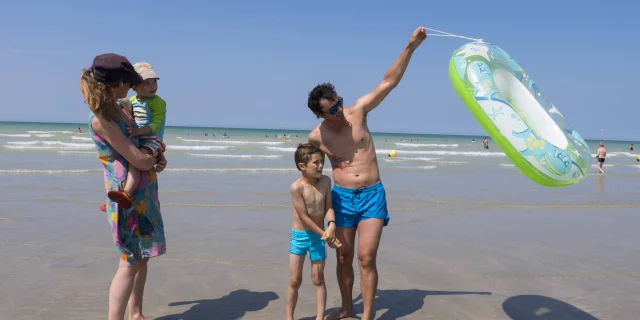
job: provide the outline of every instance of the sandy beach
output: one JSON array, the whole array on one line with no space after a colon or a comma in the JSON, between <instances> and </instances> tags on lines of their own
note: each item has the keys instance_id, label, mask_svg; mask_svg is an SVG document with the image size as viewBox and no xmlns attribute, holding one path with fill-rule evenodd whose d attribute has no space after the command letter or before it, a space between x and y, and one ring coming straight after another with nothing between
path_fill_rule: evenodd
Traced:
<instances>
[{"instance_id":1,"label":"sandy beach","mask_svg":"<svg viewBox=\"0 0 640 320\"><path fill-rule=\"evenodd\" d=\"M592 175L575 186L557 189L538 187L511 167L505 157L481 152L463 144L468 138L437 144L434 137L418 145L397 145L400 156L393 160L380 155L382 180L387 189L391 221L384 231L379 253L379 291L375 301L376 319L633 319L640 311L640 262L637 246L640 240L636 181L640 175L632 157L626 156L624 142L609 152L615 156L605 164L606 176ZM167 236L167 254L151 260L143 310L150 319L283 319L288 278L288 251L292 212L288 186L298 175L291 164L293 143L245 137L228 144L180 140L170 133L172 147L167 171L160 175L160 198ZM2 209L0 213L0 319L104 319L107 311L108 288L118 263L105 214L98 209L104 196L101 167L83 137L65 133L35 133L50 137L25 137L26 133L3 133L24 136L5 136L0 154L0 185ZM310 266L307 260L296 315L298 319L313 319L315 308ZM340 297L335 275L335 253L329 251L326 272L329 311L339 307ZM354 292L356 312L362 310L357 270ZM378 150L384 149L384 137L377 140ZM188 156L195 151L209 156ZM227 157L235 153L246 157Z\"/></svg>"},{"instance_id":2,"label":"sandy beach","mask_svg":"<svg viewBox=\"0 0 640 320\"><path fill-rule=\"evenodd\" d=\"M544 206L534 203L488 208L473 202L459 203L428 201L428 190L414 190L411 195L414 201L407 201L396 180L389 179L389 199L392 218L390 226L385 229L379 255L380 288L375 304L377 319L631 319L640 309L636 301L640 298L637 249L637 204L622 205L603 202L589 207ZM168 253L151 261L144 307L148 316L158 319L283 319L288 274L287 267L288 231L290 227L290 206L283 183L296 174L287 174L278 179L268 179L263 175L252 175L253 193L237 193L241 181L208 191L172 190L171 181L181 176L167 172L162 178L165 191L161 194L168 241ZM0 308L4 319L101 319L106 314L107 290L117 262L104 214L98 210L100 191L99 176L69 175L62 185L55 176L43 176L40 184L20 193L20 176L8 176L2 181L3 207L0 223L0 273L2 277ZM303 319L314 315L314 296L311 282L308 276L301 287L297 316ZM337 307L340 299L335 277L335 256L330 252L327 266L328 308ZM277 199L270 203L262 202L263 198ZM305 274L311 275L308 262ZM360 294L356 280L355 295Z\"/></svg>"}]
</instances>

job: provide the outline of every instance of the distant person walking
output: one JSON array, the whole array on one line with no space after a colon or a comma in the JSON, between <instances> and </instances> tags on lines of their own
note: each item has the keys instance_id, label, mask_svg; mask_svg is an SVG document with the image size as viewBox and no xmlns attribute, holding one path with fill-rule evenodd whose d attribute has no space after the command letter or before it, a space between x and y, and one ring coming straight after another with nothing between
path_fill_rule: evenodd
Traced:
<instances>
[{"instance_id":1,"label":"distant person walking","mask_svg":"<svg viewBox=\"0 0 640 320\"><path fill-rule=\"evenodd\" d=\"M597 160L597 168L599 172L604 174L605 173L603 170L603 165L605 161L606 155L606 150L604 146L604 142L600 142L599 147L597 150L596 158Z\"/></svg>"}]
</instances>

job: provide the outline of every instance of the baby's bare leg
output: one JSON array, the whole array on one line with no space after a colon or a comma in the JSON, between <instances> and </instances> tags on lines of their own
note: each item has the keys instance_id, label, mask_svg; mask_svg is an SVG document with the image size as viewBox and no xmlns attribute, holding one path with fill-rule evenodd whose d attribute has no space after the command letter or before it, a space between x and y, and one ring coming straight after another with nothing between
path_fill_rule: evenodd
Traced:
<instances>
[{"instance_id":1,"label":"baby's bare leg","mask_svg":"<svg viewBox=\"0 0 640 320\"><path fill-rule=\"evenodd\" d=\"M301 256L290 253L290 264L289 262L290 269L289 286L288 284L286 303L286 320L294 320L294 311L297 303L298 297L298 290L301 284L302 280L302 272L305 259L305 256Z\"/></svg>"},{"instance_id":2,"label":"baby's bare leg","mask_svg":"<svg viewBox=\"0 0 640 320\"><path fill-rule=\"evenodd\" d=\"M122 207L126 209L131 208L133 199L133 194L140 181L140 170L139 170L129 163L127 177L125 182L124 191L112 190L107 193L108 197L113 201L117 203ZM146 147L142 147L140 151L146 154L153 154L152 150Z\"/></svg>"},{"instance_id":3,"label":"baby's bare leg","mask_svg":"<svg viewBox=\"0 0 640 320\"><path fill-rule=\"evenodd\" d=\"M323 320L326 307L326 297L327 299L326 287L324 279L325 260L321 260L319 261L312 261L312 280L314 284L315 288L316 298L316 305L317 311L316 316L316 320Z\"/></svg>"},{"instance_id":4,"label":"baby's bare leg","mask_svg":"<svg viewBox=\"0 0 640 320\"><path fill-rule=\"evenodd\" d=\"M124 192L131 196L134 192L139 183L140 179L140 170L134 167L133 165L129 164L127 178L124 189ZM141 153L142 152L149 155L154 154L152 150L144 146L140 148Z\"/></svg>"}]
</instances>

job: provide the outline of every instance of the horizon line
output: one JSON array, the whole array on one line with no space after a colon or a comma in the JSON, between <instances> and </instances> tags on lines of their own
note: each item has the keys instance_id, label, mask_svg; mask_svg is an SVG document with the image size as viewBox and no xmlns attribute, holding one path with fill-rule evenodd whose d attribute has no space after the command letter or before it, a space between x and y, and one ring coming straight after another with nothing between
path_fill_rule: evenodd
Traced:
<instances>
[{"instance_id":1,"label":"horizon line","mask_svg":"<svg viewBox=\"0 0 640 320\"><path fill-rule=\"evenodd\" d=\"M260 128L236 127L210 127L187 125L166 125L166 128L182 128L205 129L223 129L246 130L269 130L274 131L278 130L301 131L310 131L310 129L304 129L286 128L282 127L278 129L276 128L268 128L264 127ZM449 136L464 137L485 136L491 139L491 138L486 132L482 134L447 133L429 133L407 132L393 132L369 131L373 134L408 135L430 135ZM0 123L18 123L41 124L62 124L86 126L86 123L74 122L53 122L31 121L24 121L2 120ZM622 140L618 139L612 139L608 141L627 142L637 142L634 140L630 140L626 139ZM607 139L599 139L585 138L585 140L596 141L607 141Z\"/></svg>"}]
</instances>

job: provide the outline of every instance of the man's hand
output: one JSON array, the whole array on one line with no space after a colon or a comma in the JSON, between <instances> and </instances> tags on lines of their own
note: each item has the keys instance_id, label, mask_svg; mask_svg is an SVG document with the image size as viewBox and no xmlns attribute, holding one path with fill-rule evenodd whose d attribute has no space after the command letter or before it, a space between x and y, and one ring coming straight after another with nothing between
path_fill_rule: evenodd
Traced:
<instances>
[{"instance_id":1,"label":"man's hand","mask_svg":"<svg viewBox=\"0 0 640 320\"><path fill-rule=\"evenodd\" d=\"M417 49L420 45L427 37L426 30L425 28L421 26L416 29L411 36L408 46L413 50Z\"/></svg>"}]
</instances>

